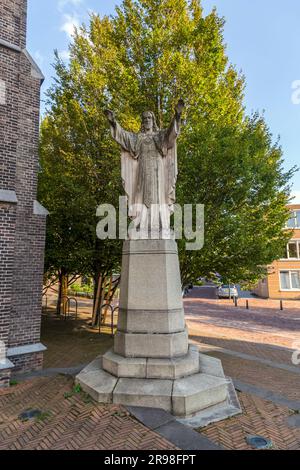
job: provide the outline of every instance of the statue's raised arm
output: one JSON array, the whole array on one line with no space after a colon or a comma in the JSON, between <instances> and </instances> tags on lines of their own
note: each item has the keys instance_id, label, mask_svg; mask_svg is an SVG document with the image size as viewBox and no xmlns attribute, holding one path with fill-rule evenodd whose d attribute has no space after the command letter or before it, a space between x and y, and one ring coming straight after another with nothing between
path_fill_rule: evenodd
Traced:
<instances>
[{"instance_id":1,"label":"statue's raised arm","mask_svg":"<svg viewBox=\"0 0 300 470\"><path fill-rule=\"evenodd\" d=\"M114 140L126 151L134 158L136 158L136 151L137 135L131 132L124 130L121 126L116 120L114 112L108 109L104 111L110 125L111 130L111 134Z\"/></svg>"},{"instance_id":2,"label":"statue's raised arm","mask_svg":"<svg viewBox=\"0 0 300 470\"><path fill-rule=\"evenodd\" d=\"M116 121L114 112L108 109L107 108L104 112L105 116L106 116L109 123L112 127L115 127L116 125Z\"/></svg>"},{"instance_id":3,"label":"statue's raised arm","mask_svg":"<svg viewBox=\"0 0 300 470\"><path fill-rule=\"evenodd\" d=\"M180 99L177 104L175 108L175 114L169 127L166 132L165 138L166 142L166 147L169 149L173 147L174 147L175 143L180 131L181 119L183 111L185 107L185 102L181 99Z\"/></svg>"}]
</instances>

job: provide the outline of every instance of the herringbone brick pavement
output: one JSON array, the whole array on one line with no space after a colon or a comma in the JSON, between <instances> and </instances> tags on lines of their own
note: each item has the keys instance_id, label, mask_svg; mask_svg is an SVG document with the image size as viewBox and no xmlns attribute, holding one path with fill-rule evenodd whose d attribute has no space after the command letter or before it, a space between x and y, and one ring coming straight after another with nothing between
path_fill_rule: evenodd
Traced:
<instances>
[{"instance_id":1,"label":"herringbone brick pavement","mask_svg":"<svg viewBox=\"0 0 300 470\"><path fill-rule=\"evenodd\" d=\"M300 375L283 370L271 367L254 361L246 360L240 358L217 352L211 352L210 355L221 359L224 371L226 375L239 380L245 383L271 391L288 399L300 402Z\"/></svg>"},{"instance_id":2,"label":"herringbone brick pavement","mask_svg":"<svg viewBox=\"0 0 300 470\"><path fill-rule=\"evenodd\" d=\"M273 449L284 450L300 450L300 429L287 426L287 419L293 412L287 408L262 399L253 395L249 395L244 393L239 393L238 395L243 410L243 414L211 425L200 431L211 440L227 449L244 450L251 450L251 447L247 444L246 439L247 435L259 435L270 439L273 443Z\"/></svg>"},{"instance_id":3,"label":"herringbone brick pavement","mask_svg":"<svg viewBox=\"0 0 300 470\"><path fill-rule=\"evenodd\" d=\"M113 339L110 334L110 330L107 326L103 328L103 333L99 335L98 330L90 327L89 324L91 319L91 315L85 315L80 313L78 321L59 319L53 315L43 319L41 341L47 348L44 354L44 361L43 366L45 369L50 368L66 368L80 365L91 362L96 357L106 352L113 344Z\"/></svg>"},{"instance_id":4,"label":"herringbone brick pavement","mask_svg":"<svg viewBox=\"0 0 300 470\"><path fill-rule=\"evenodd\" d=\"M73 385L73 379L66 376L59 375L53 378L39 378L24 382L11 388L0 391L0 449L44 450L49 449L75 450L90 449L117 450L169 450L176 449L175 446L134 419L122 406L97 404L83 393L71 393ZM39 409L43 413L39 418L23 422L18 418L21 412L28 409Z\"/></svg>"}]
</instances>

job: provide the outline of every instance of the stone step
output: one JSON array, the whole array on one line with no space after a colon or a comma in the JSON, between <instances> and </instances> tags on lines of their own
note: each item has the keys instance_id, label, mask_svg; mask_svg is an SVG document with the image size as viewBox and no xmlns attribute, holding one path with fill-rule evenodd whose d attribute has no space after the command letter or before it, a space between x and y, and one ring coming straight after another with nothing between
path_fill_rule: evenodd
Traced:
<instances>
[{"instance_id":1,"label":"stone step","mask_svg":"<svg viewBox=\"0 0 300 470\"><path fill-rule=\"evenodd\" d=\"M150 407L163 409L170 412L177 417L189 417L217 404L225 404L229 397L228 392L228 380L224 378L201 373L196 373L190 376L173 380L169 379L133 378L119 378L102 369L102 361L98 359L82 370L76 378L76 383L81 385L82 389L93 397L97 402L106 403L116 403L125 405Z\"/></svg>"},{"instance_id":2,"label":"stone step","mask_svg":"<svg viewBox=\"0 0 300 470\"><path fill-rule=\"evenodd\" d=\"M219 377L215 377L207 374L199 373L181 379L175 380L172 393L173 415L180 417L186 417L212 406L225 401L228 394L227 380Z\"/></svg>"},{"instance_id":3,"label":"stone step","mask_svg":"<svg viewBox=\"0 0 300 470\"><path fill-rule=\"evenodd\" d=\"M195 345L190 345L187 355L178 358L168 359L127 358L114 353L113 350L107 352L103 357L103 369L108 372L117 377L130 378L130 377L141 378L174 379L180 378L199 372L199 356L198 349Z\"/></svg>"},{"instance_id":4,"label":"stone step","mask_svg":"<svg viewBox=\"0 0 300 470\"><path fill-rule=\"evenodd\" d=\"M148 379L133 379L123 378L119 379L113 393L113 403L134 406L140 406L157 408L161 408L172 413L174 416L183 417L187 417L216 404L225 402L228 394L227 381L228 380L199 373L174 381L170 380Z\"/></svg>"}]
</instances>

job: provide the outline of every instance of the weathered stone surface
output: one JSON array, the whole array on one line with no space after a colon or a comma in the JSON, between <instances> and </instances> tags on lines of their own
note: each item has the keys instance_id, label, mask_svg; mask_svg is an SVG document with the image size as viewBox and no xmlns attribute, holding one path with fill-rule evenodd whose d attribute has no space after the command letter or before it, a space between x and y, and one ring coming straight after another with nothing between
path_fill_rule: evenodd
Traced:
<instances>
[{"instance_id":1,"label":"weathered stone surface","mask_svg":"<svg viewBox=\"0 0 300 470\"><path fill-rule=\"evenodd\" d=\"M116 120L114 113L110 110L105 111L111 130L112 137L121 147L121 171L124 190L128 198L129 215L134 222L135 230L130 230L130 239L148 238L149 224L152 232L155 232L155 238L164 238L170 235L170 217L175 198L175 189L177 177L177 162L176 141L180 131L181 115L184 108L184 102L180 99L175 111L175 115L167 129L158 129L153 111L147 111L142 114L142 127L139 133L126 132ZM139 208L135 207L138 202Z\"/></svg>"},{"instance_id":2,"label":"weathered stone surface","mask_svg":"<svg viewBox=\"0 0 300 470\"><path fill-rule=\"evenodd\" d=\"M208 355L199 353L199 368L201 373L207 374L213 376L224 378L225 378L225 375L223 369L222 363L220 359L209 356Z\"/></svg>"},{"instance_id":3,"label":"weathered stone surface","mask_svg":"<svg viewBox=\"0 0 300 470\"><path fill-rule=\"evenodd\" d=\"M112 349L106 353L103 357L103 369L108 372L117 377L121 377L130 378L130 377L137 378L146 378L146 359L142 358L126 358L122 356L115 354Z\"/></svg>"},{"instance_id":4,"label":"weathered stone surface","mask_svg":"<svg viewBox=\"0 0 300 470\"><path fill-rule=\"evenodd\" d=\"M190 345L189 350L187 355L178 358L168 359L148 359L147 364L147 378L172 379L176 379L194 374L199 372L199 364L198 349Z\"/></svg>"},{"instance_id":5,"label":"weathered stone surface","mask_svg":"<svg viewBox=\"0 0 300 470\"><path fill-rule=\"evenodd\" d=\"M222 403L226 400L228 393L226 380L205 374L198 373L194 375L180 379L174 381L173 394L172 392L173 414L176 416L188 416L193 414L218 403Z\"/></svg>"},{"instance_id":6,"label":"weathered stone surface","mask_svg":"<svg viewBox=\"0 0 300 470\"><path fill-rule=\"evenodd\" d=\"M120 306L121 312L130 310L155 311L182 310L183 316L183 306L181 292L181 283L178 256L177 247L175 240L132 240L124 242L123 248L122 271L120 291Z\"/></svg>"},{"instance_id":7,"label":"weathered stone surface","mask_svg":"<svg viewBox=\"0 0 300 470\"><path fill-rule=\"evenodd\" d=\"M118 330L123 332L140 333L165 333L165 334L184 331L185 327L185 322L183 308L168 310L129 310L119 309Z\"/></svg>"},{"instance_id":8,"label":"weathered stone surface","mask_svg":"<svg viewBox=\"0 0 300 470\"><path fill-rule=\"evenodd\" d=\"M231 380L227 378L227 395L226 400L220 403L211 406L193 414L192 416L177 418L177 422L178 421L182 423L195 429L198 428L205 427L212 423L217 422L242 413L242 410L233 384Z\"/></svg>"},{"instance_id":9,"label":"weathered stone surface","mask_svg":"<svg viewBox=\"0 0 300 470\"><path fill-rule=\"evenodd\" d=\"M175 380L124 378L118 378L101 369L101 355L81 372L76 378L76 383L80 384L83 390L91 395L96 401L104 403L118 403L130 406L139 406L162 409L170 412L184 423L192 427L205 426L210 423L240 413L241 409L233 386L229 380L198 373L181 379ZM114 358L114 354L110 352L107 357ZM129 359L123 358L126 363Z\"/></svg>"},{"instance_id":10,"label":"weathered stone surface","mask_svg":"<svg viewBox=\"0 0 300 470\"><path fill-rule=\"evenodd\" d=\"M113 391L117 383L118 379L99 368L99 369L86 372L82 371L79 375L76 376L75 383L80 385L84 391L90 395L93 399L100 403L112 403L113 397Z\"/></svg>"},{"instance_id":11,"label":"weathered stone surface","mask_svg":"<svg viewBox=\"0 0 300 470\"><path fill-rule=\"evenodd\" d=\"M173 381L169 380L134 379L121 378L118 382L113 395L113 402L115 403L133 406L140 406L157 408L161 408L170 412L172 408L171 402L172 388Z\"/></svg>"},{"instance_id":12,"label":"weathered stone surface","mask_svg":"<svg viewBox=\"0 0 300 470\"><path fill-rule=\"evenodd\" d=\"M80 373L80 374L84 374L88 372L95 371L102 369L102 359L103 355L99 356L95 359L83 369L82 370Z\"/></svg>"},{"instance_id":13,"label":"weathered stone surface","mask_svg":"<svg viewBox=\"0 0 300 470\"><path fill-rule=\"evenodd\" d=\"M187 354L188 350L188 333L186 329L185 332L169 334L137 334L123 333L118 331L115 337L114 344L114 353L127 357L154 358L169 358L182 356Z\"/></svg>"}]
</instances>

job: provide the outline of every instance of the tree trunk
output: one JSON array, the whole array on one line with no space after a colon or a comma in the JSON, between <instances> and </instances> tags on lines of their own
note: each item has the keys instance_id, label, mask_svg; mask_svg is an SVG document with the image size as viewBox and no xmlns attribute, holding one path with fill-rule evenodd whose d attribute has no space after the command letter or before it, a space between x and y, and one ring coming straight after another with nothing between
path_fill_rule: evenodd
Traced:
<instances>
[{"instance_id":1,"label":"tree trunk","mask_svg":"<svg viewBox=\"0 0 300 470\"><path fill-rule=\"evenodd\" d=\"M58 296L57 300L56 313L58 316L61 315L61 311L62 293L62 280L63 276L62 271L59 273L58 280L59 284L58 291Z\"/></svg>"},{"instance_id":2,"label":"tree trunk","mask_svg":"<svg viewBox=\"0 0 300 470\"><path fill-rule=\"evenodd\" d=\"M67 314L68 302L68 298L67 300L68 294L68 276L64 274L63 276L62 283L62 291L63 315L65 315Z\"/></svg>"},{"instance_id":3,"label":"tree trunk","mask_svg":"<svg viewBox=\"0 0 300 470\"><path fill-rule=\"evenodd\" d=\"M105 297L105 304L106 302L109 306L111 300L112 282L112 273L110 276L109 282L109 286L107 294ZM103 319L104 324L106 322L107 314L109 309L107 306L104 310ZM105 295L105 290L104 293Z\"/></svg>"},{"instance_id":4,"label":"tree trunk","mask_svg":"<svg viewBox=\"0 0 300 470\"><path fill-rule=\"evenodd\" d=\"M95 280L95 288L94 293L95 291L94 298L94 304L92 320L92 326L96 326L97 324L98 314L100 299L102 291L102 276L99 272L98 278L96 279Z\"/></svg>"},{"instance_id":5,"label":"tree trunk","mask_svg":"<svg viewBox=\"0 0 300 470\"><path fill-rule=\"evenodd\" d=\"M58 276L59 282L58 296L57 300L56 313L58 315L65 314L66 310L67 303L65 297L67 296L68 286L68 278L64 270L62 269ZM63 304L63 309L62 307Z\"/></svg>"}]
</instances>

